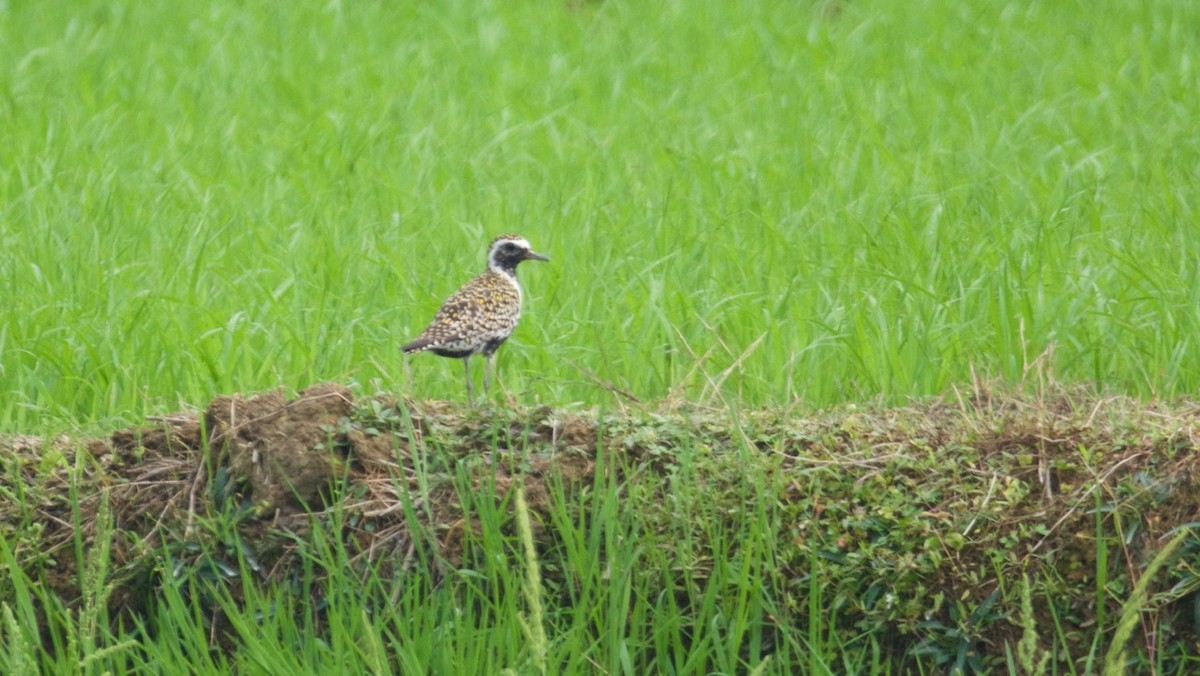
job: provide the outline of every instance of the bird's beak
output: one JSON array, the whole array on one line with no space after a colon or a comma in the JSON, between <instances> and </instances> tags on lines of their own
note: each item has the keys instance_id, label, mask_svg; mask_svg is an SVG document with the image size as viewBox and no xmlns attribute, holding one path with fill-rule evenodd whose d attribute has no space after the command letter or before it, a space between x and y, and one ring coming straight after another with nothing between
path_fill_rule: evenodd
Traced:
<instances>
[{"instance_id":1,"label":"bird's beak","mask_svg":"<svg viewBox=\"0 0 1200 676\"><path fill-rule=\"evenodd\" d=\"M525 253L523 260L536 260L540 261L549 262L550 259L548 257L530 250Z\"/></svg>"}]
</instances>

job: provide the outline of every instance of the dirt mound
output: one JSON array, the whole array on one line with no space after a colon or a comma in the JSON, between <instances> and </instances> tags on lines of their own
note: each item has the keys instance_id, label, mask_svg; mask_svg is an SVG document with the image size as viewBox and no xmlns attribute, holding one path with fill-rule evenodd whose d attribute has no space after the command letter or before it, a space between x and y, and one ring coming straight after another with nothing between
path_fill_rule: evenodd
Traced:
<instances>
[{"instance_id":1,"label":"dirt mound","mask_svg":"<svg viewBox=\"0 0 1200 676\"><path fill-rule=\"evenodd\" d=\"M326 383L303 390L296 399L289 401L280 390L248 399L238 396L219 396L211 402L205 413L206 426L210 436L210 446L228 457L218 459L218 464L227 464L234 475L248 482L250 493L263 510L316 504L319 491L330 484L337 471L334 455L329 453L327 445L333 441L340 422L348 419L354 408L353 397L347 388Z\"/></svg>"},{"instance_id":2,"label":"dirt mound","mask_svg":"<svg viewBox=\"0 0 1200 676\"><path fill-rule=\"evenodd\" d=\"M113 606L126 613L138 612L154 589L151 574L163 545L184 564L201 562L207 550L252 552L260 565L286 571L289 553L280 544L279 533L304 534L338 494L343 509L358 515L357 526L346 533L372 562L400 553L395 564L410 566L415 539L403 517L402 503L417 504L438 539L441 559L451 566L462 556L462 533L473 526L465 519L447 470L419 487L410 455L414 449L428 455L434 447L449 457L487 465L473 481L479 491L490 489L502 496L519 481L525 488L532 510L545 511L550 496L545 483L552 480L572 485L589 474L593 463L586 453L572 451L594 446L594 427L571 415L555 423L544 408L541 423L533 425L510 412L499 417L477 410L461 411L445 403L401 401L385 396L356 401L349 389L337 384L318 384L290 397L278 390L251 396L218 396L201 414L187 412L153 418L153 425L118 430L105 440L0 436L0 449L16 471L0 479L0 490L26 499L0 503L0 526L24 534L13 541L18 561L42 570L42 577L70 606L80 598L76 543L88 552L103 538L111 543L111 562L118 578ZM237 542L213 542L212 520L233 512L241 534ZM73 467L83 467L83 473L73 479Z\"/></svg>"},{"instance_id":3,"label":"dirt mound","mask_svg":"<svg viewBox=\"0 0 1200 676\"><path fill-rule=\"evenodd\" d=\"M607 416L550 409L472 409L379 396L356 399L345 386L321 383L290 397L281 392L216 397L203 411L155 418L152 425L118 431L107 439L75 440L0 436L0 494L21 497L0 502L0 524L21 568L46 583L69 605L80 603L78 561L99 544L110 546L112 609L138 615L165 575L213 578L225 586L244 583L226 572L247 560L263 584L282 580L301 562L296 540L333 524L357 564L384 576L426 562L423 574L437 577L466 564L479 525L467 501L504 500L520 484L538 523L550 523L551 503L593 482L598 453L623 484L622 493L655 496L633 506L640 528L668 532L678 524L671 479L685 454L692 479L704 486L703 499L724 504L730 515L747 506L742 484L750 466L780 488L769 494L779 548L771 573L783 587L816 574L826 592L844 600L846 631L883 626L899 637L928 635L931 621L980 607L988 611L970 640L994 646L1017 635L1019 608L996 606L996 593L1027 577L1060 606L1038 623L1056 623L1084 649L1094 631L1097 575L1129 589L1170 533L1200 519L1200 408L1189 402L1155 404L1069 391L1034 397L991 395L931 400L903 408L854 407L800 416L789 410L635 412ZM1198 587L1188 567L1176 568L1153 601L1156 613L1191 605ZM1096 538L1118 542L1121 559L1097 560ZM786 609L801 623L807 607L800 599ZM537 531L538 542L553 552L554 532ZM1107 595L1108 617L1118 617L1120 599ZM1200 541L1184 548L1193 557Z\"/></svg>"}]
</instances>

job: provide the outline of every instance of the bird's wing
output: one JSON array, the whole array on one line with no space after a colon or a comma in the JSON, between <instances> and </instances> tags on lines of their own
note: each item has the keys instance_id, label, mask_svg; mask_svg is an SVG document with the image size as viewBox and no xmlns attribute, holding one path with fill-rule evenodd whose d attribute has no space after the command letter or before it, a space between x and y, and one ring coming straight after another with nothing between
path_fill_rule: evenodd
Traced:
<instances>
[{"instance_id":1,"label":"bird's wing","mask_svg":"<svg viewBox=\"0 0 1200 676\"><path fill-rule=\"evenodd\" d=\"M463 327L469 326L481 313L481 307L474 295L467 293L465 289L460 289L444 302L437 313L431 327L442 327L446 329L454 328L456 333Z\"/></svg>"},{"instance_id":2,"label":"bird's wing","mask_svg":"<svg viewBox=\"0 0 1200 676\"><path fill-rule=\"evenodd\" d=\"M504 312L500 309L520 301L519 293L506 280L499 283L485 276L481 276L460 288L443 303L431 323L415 340L401 348L404 352L414 352L464 340L474 335L512 327L516 320L517 313Z\"/></svg>"},{"instance_id":3,"label":"bird's wing","mask_svg":"<svg viewBox=\"0 0 1200 676\"><path fill-rule=\"evenodd\" d=\"M432 348L461 339L464 333L464 328L472 325L481 311L480 306L465 287L456 292L443 303L430 324L416 339L401 348L404 352L412 352Z\"/></svg>"}]
</instances>

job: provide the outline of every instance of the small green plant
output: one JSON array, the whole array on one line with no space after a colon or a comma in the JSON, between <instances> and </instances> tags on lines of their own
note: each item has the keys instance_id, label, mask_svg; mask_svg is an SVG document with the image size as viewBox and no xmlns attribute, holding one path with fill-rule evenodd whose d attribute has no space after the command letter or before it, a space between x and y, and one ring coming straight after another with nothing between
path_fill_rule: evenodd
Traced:
<instances>
[{"instance_id":1,"label":"small green plant","mask_svg":"<svg viewBox=\"0 0 1200 676\"><path fill-rule=\"evenodd\" d=\"M1022 630L1022 636L1017 647L1018 662L1021 669L1021 673L1027 676L1041 676L1047 672L1049 661L1053 655L1040 646L1037 620L1034 614L1032 596L1032 589L1027 575L1022 575L1020 589L1020 619Z\"/></svg>"},{"instance_id":2,"label":"small green plant","mask_svg":"<svg viewBox=\"0 0 1200 676\"><path fill-rule=\"evenodd\" d=\"M1118 676L1126 672L1127 646L1146 608L1150 596L1149 589L1159 569L1172 559L1176 551L1193 535L1190 528L1184 527L1154 556L1141 573L1129 597L1122 606L1121 612L1113 638L1104 660L1104 676Z\"/></svg>"},{"instance_id":3,"label":"small green plant","mask_svg":"<svg viewBox=\"0 0 1200 676\"><path fill-rule=\"evenodd\" d=\"M0 665L5 673L15 676L33 676L39 673L37 666L38 662L37 648L30 640L28 624L23 627L17 620L10 605L6 603L0 603Z\"/></svg>"},{"instance_id":4,"label":"small green plant","mask_svg":"<svg viewBox=\"0 0 1200 676\"><path fill-rule=\"evenodd\" d=\"M522 630L527 640L535 669L541 674L547 673L546 655L548 648L548 641L544 627L542 595L543 591L537 553L534 543L529 510L525 497L525 492L523 486L517 486L514 503L518 536L521 542L524 558L525 580L522 588L527 607L527 613L524 617L518 616Z\"/></svg>"},{"instance_id":5,"label":"small green plant","mask_svg":"<svg viewBox=\"0 0 1200 676\"><path fill-rule=\"evenodd\" d=\"M922 621L916 626L926 636L913 649L913 655L920 657L929 657L940 667L944 667L954 674L982 673L990 667L986 654L980 647L980 637L992 624L1006 619L1001 609L996 605L1001 593L998 588L973 609L968 610L962 602L955 602L948 611L949 623L933 620Z\"/></svg>"}]
</instances>

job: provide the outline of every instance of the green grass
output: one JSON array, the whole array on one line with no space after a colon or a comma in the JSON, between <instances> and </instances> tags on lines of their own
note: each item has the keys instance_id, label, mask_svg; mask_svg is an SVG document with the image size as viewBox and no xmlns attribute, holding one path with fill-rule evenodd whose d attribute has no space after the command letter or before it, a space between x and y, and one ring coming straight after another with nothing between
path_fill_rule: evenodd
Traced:
<instances>
[{"instance_id":1,"label":"green grass","mask_svg":"<svg viewBox=\"0 0 1200 676\"><path fill-rule=\"evenodd\" d=\"M653 492L656 477L619 479L616 467L599 467L592 484L571 498L560 482L550 484L551 519L538 527L554 532L557 545L539 554L521 525L515 492L496 499L475 484L477 463L460 462L451 478L468 521L462 561L432 560L423 544L412 571L382 575L350 553L339 535L351 529L338 509L322 518L309 536L293 538L305 563L291 584L258 586L267 572L227 543L239 513L231 507L211 515L211 537L196 538L203 545L159 554L146 615L125 626L108 625L109 595L103 579L108 549L83 555L84 608L69 609L24 572L0 585L0 620L15 618L0 625L0 669L12 675L36 666L43 673L213 673L236 669L238 673L503 673L716 673L792 673L811 664L824 666L813 673L835 673L870 662L863 648L843 652L836 636L813 633L814 646L786 624L788 592L762 567L771 563L782 512L774 500L757 501L784 488L755 470L724 488L725 496L755 507L727 515L688 474L712 474L715 461L699 446L681 450L679 475L672 479L677 505L647 510L631 491ZM10 540L0 534L0 567L19 571ZM666 533L659 526L678 508L690 518ZM38 613L48 607L51 620L44 636L37 635ZM410 512L415 532L424 532L419 508ZM445 576L435 583L428 571L440 568ZM522 631L540 618L541 638L536 630ZM544 611L531 598L545 595ZM54 648L41 652L43 640Z\"/></svg>"},{"instance_id":2,"label":"green grass","mask_svg":"<svg viewBox=\"0 0 1200 676\"><path fill-rule=\"evenodd\" d=\"M257 484L240 481L226 452L207 453L197 423L171 440L153 435L60 450L56 461L29 447L0 452L0 673L111 672L273 673L346 668L353 673L901 673L1096 673L1100 670L1190 674L1197 662L1194 610L1200 548L1193 521L1199 486L1194 402L1148 405L1131 398L1052 390L1039 396L997 397L984 390L954 406L937 398L912 407L850 406L808 417L782 410L575 415L547 407L480 410L433 405L401 407L364 397L350 413L320 391L304 403L314 425L327 425L327 442L283 457L268 443L295 422L253 406L260 419L279 421L249 433L232 455L260 453L262 466L327 453L335 474L308 508L262 509Z\"/></svg>"},{"instance_id":3,"label":"green grass","mask_svg":"<svg viewBox=\"0 0 1200 676\"><path fill-rule=\"evenodd\" d=\"M613 396L576 365L650 403L670 397L736 407L904 399L969 384L978 373L1019 384L1032 372L1149 398L1188 395L1200 388L1200 132L1196 112L1198 2L886 2L627 2L622 0L383 2L0 2L0 432L98 430L206 402L215 395L334 380L426 398L465 399L459 366L424 354L406 364L396 348L422 328L448 293L482 268L484 247L494 234L519 231L554 262L524 266L525 319L498 359L500 380L524 404L608 406ZM340 542L309 541L313 570L296 583L322 610L279 590L197 591L204 574L171 576L146 628L105 626L105 553L74 547L89 606L64 609L33 579L18 579L0 618L0 671L80 669L83 673L192 670L483 673L625 673L943 671L948 649L967 644L979 608L963 608L927 660L887 655L884 638L868 634L850 643L820 620L765 638L797 589L771 589L779 515L761 487L782 478L754 461L718 504L686 463L671 478L676 502L665 506L607 479L552 512L559 548L540 564L566 566L543 574L545 651L529 652L534 596L525 548L504 525L513 506L460 495L480 521L478 559L433 588L423 577L330 577L328 590L304 587L346 563ZM1107 587L1106 569L1131 556L1096 514L1096 598L1101 606L1124 590ZM839 612L818 579L829 563L813 557L803 605L808 618ZM1044 625L1009 666L1067 649L1063 632ZM232 651L212 651L208 622L214 606L230 611ZM0 565L15 571L14 534L0 532ZM32 617L46 610L52 617L50 636L32 635ZM1087 664L1100 669L1106 646L1096 643ZM363 605L363 595L395 599L390 606Z\"/></svg>"},{"instance_id":4,"label":"green grass","mask_svg":"<svg viewBox=\"0 0 1200 676\"><path fill-rule=\"evenodd\" d=\"M775 3L478 2L172 3L0 4L0 264L0 422L18 429L132 419L229 392L352 378L435 398L463 397L460 372L439 358L416 357L407 383L396 346L422 328L444 296L482 267L484 246L498 232L522 232L554 262L521 270L529 305L521 328L500 355L500 376L523 401L597 403L609 397L568 360L648 400L679 394L753 405L797 399L815 406L878 395L896 399L968 382L973 370L1014 381L1049 347L1057 376L1150 396L1194 391L1200 384L1200 270L1195 205L1200 197L1200 138L1191 106L1197 66L1187 55L1200 20L1195 3Z\"/></svg>"}]
</instances>

